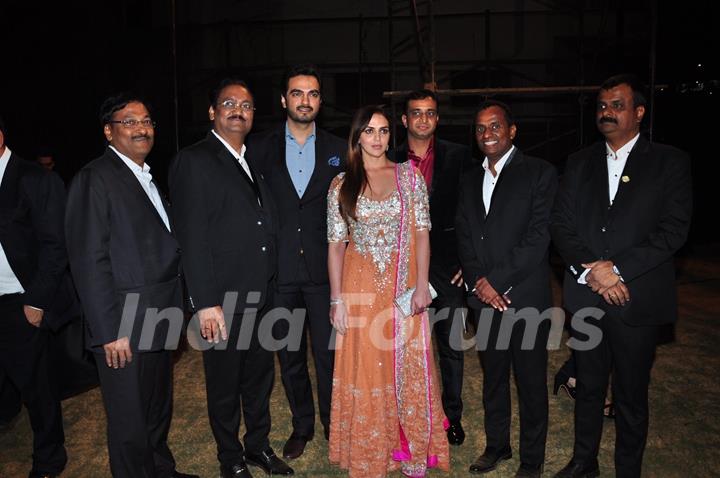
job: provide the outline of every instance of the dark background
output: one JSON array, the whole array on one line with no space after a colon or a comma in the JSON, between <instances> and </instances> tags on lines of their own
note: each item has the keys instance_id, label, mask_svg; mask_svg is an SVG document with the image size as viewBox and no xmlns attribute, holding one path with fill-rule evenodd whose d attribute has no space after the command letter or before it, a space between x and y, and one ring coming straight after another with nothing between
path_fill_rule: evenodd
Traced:
<instances>
[{"instance_id":1,"label":"dark background","mask_svg":"<svg viewBox=\"0 0 720 478\"><path fill-rule=\"evenodd\" d=\"M596 85L612 74L631 71L650 82L653 50L657 84L669 85L654 97L652 139L687 150L692 155L696 202L690 245L712 242L717 166L715 147L718 123L711 115L718 110L719 87L717 25L720 9L714 1L657 2L653 1L515 1L437 0L433 3L433 36L424 31L425 41L419 48L409 1L392 0L258 1L127 0L87 2L50 2L3 0L0 6L0 112L8 129L6 144L28 160L42 147L54 151L58 172L68 181L81 166L102 153L104 141L96 110L104 97L119 90L131 89L149 98L157 122L156 145L148 160L157 179L163 184L167 166L175 151L203 137L209 127L207 119L207 93L218 79L229 74L247 79L256 97L255 132L269 127L284 117L279 104L280 80L286 65L311 62L321 66L324 82L324 104L319 123L324 127L344 137L353 110L362 104L392 102L381 94L392 89L406 90L423 86L418 52L435 50L437 84L440 89ZM568 153L599 139L594 124L594 94L536 94L497 96L515 109L519 131L516 145L561 167ZM473 110L484 96L442 96L440 136L471 145ZM428 25L427 0L418 2L423 25ZM400 127L396 139L405 137Z\"/></svg>"}]
</instances>

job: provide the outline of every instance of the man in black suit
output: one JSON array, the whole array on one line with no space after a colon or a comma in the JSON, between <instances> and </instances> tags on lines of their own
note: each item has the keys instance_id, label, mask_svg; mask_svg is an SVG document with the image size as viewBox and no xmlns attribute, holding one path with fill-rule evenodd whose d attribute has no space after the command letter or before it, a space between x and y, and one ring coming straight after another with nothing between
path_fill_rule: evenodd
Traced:
<instances>
[{"instance_id":1,"label":"man in black suit","mask_svg":"<svg viewBox=\"0 0 720 478\"><path fill-rule=\"evenodd\" d=\"M253 96L244 81L226 78L211 92L209 115L214 127L203 140L180 151L170 166L169 182L179 240L183 248L183 264L191 306L199 317L201 333L214 346L203 352L210 423L217 445L222 477L246 478L251 476L245 462L262 467L267 473L289 475L294 471L274 454L268 439L270 428L269 400L274 378L273 354L261 342L257 332L261 320L271 304L277 265L277 212L266 180L246 160L245 138L252 127L254 112ZM237 294L236 311L224 310L225 294ZM238 438L241 411L246 420L245 450Z\"/></svg>"},{"instance_id":2,"label":"man in black suit","mask_svg":"<svg viewBox=\"0 0 720 478\"><path fill-rule=\"evenodd\" d=\"M602 335L599 345L588 350L575 349L577 376L575 416L575 441L572 461L555 476L562 477L594 477L599 475L597 457L602 431L604 398L611 373L616 422L615 470L618 477L638 477L641 473L642 458L648 431L648 386L660 325L677 321L677 310L673 256L686 240L692 212L692 191L689 156L673 147L650 142L639 134L646 103L642 84L634 75L618 75L605 80L598 94L596 118L598 129L606 139L569 156L551 220L552 239L567 266L564 281L564 306L574 314L584 308L594 308L596 313L584 320ZM588 335L572 328L573 340L588 341Z\"/></svg>"},{"instance_id":3,"label":"man in black suit","mask_svg":"<svg viewBox=\"0 0 720 478\"><path fill-rule=\"evenodd\" d=\"M52 303L67 262L62 224L65 201L63 185L59 178L46 172L39 166L21 159L5 145L5 126L0 119L0 375L18 390L22 401L28 410L33 436L33 464L29 478L59 476L67 461L60 404L57 388L49 377L47 311Z\"/></svg>"},{"instance_id":4,"label":"man in black suit","mask_svg":"<svg viewBox=\"0 0 720 478\"><path fill-rule=\"evenodd\" d=\"M545 161L524 154L512 144L517 129L508 106L498 101L488 100L479 107L475 121L476 138L480 151L486 155L482 166L467 176L461 188L457 217L458 249L466 282L473 285L473 295L468 302L473 312L484 375L483 386L483 402L485 413L486 450L470 467L470 472L480 474L494 470L499 462L512 456L510 441L511 408L509 379L511 366L514 371L518 391L520 415L520 466L515 477L540 477L543 468L548 420L548 402L546 382L547 342L550 326L550 317L546 315L552 304L548 250L550 240L549 219L557 186L557 176L554 167Z\"/></svg>"},{"instance_id":5,"label":"man in black suit","mask_svg":"<svg viewBox=\"0 0 720 478\"><path fill-rule=\"evenodd\" d=\"M464 295L463 282L457 251L454 221L461 178L472 166L471 152L468 147L436 138L435 133L439 120L437 96L431 90L423 89L413 92L406 98L402 121L407 130L407 142L399 146L395 154L395 160L399 162L411 161L422 173L426 181L430 199L430 214L433 227L430 233L431 248L430 281L438 293L431 310L431 318L438 347L443 389L442 400L444 411L450 423L447 433L449 444L458 445L464 443L465 435L461 422L463 404L461 396L463 380L463 353L461 342L464 325Z\"/></svg>"},{"instance_id":6,"label":"man in black suit","mask_svg":"<svg viewBox=\"0 0 720 478\"><path fill-rule=\"evenodd\" d=\"M87 343L95 355L108 423L108 443L111 473L115 477L197 477L177 472L174 459L167 442L172 413L172 354L169 333L178 336L182 323L182 293L179 245L173 234L168 215L168 204L159 193L145 161L153 146L155 125L144 102L133 95L121 94L106 99L101 106L100 119L108 146L103 155L89 163L77 175L70 186L65 224L70 265L85 316ZM170 312L169 320L158 321L152 309Z\"/></svg>"},{"instance_id":7,"label":"man in black suit","mask_svg":"<svg viewBox=\"0 0 720 478\"><path fill-rule=\"evenodd\" d=\"M278 351L282 379L292 414L293 430L283 449L283 457L293 459L302 455L306 444L314 436L315 414L310 378L308 372L306 330L310 332L317 382L319 415L327 438L329 431L330 407L334 352L330 347L332 327L328 318L330 296L327 263L327 195L330 182L338 173L344 170L347 142L317 127L315 121L322 103L320 75L314 67L307 65L292 68L286 73L280 100L287 113L287 120L278 127L250 140L251 160L256 170L266 178L279 211L278 274L275 307L307 311L307 323L304 313L291 315L275 323L274 336L279 339L288 338L288 345ZM295 338L300 334L299 347Z\"/></svg>"}]
</instances>

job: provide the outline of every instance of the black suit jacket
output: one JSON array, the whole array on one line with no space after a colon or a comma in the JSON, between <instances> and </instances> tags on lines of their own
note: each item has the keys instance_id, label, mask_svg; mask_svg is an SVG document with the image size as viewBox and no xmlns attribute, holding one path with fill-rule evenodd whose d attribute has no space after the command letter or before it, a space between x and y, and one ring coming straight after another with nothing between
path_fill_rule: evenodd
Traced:
<instances>
[{"instance_id":1,"label":"black suit jacket","mask_svg":"<svg viewBox=\"0 0 720 478\"><path fill-rule=\"evenodd\" d=\"M87 323L88 345L93 349L118 339L124 306L129 294L139 294L132 332L130 339L132 349L137 351L147 308L165 309L171 307L182 308L182 292L179 243L167 228L134 174L109 147L103 155L86 165L76 176L70 186L65 224L70 265ZM169 321L163 320L155 330L149 350L164 349ZM166 211L170 215L169 204L163 200Z\"/></svg>"},{"instance_id":2,"label":"black suit jacket","mask_svg":"<svg viewBox=\"0 0 720 478\"><path fill-rule=\"evenodd\" d=\"M25 292L23 299L25 304L49 311L56 299L58 286L65 271L67 260L63 229L63 221L65 205L65 194L62 182L57 175L48 173L36 164L25 161L12 152L0 186L0 241L9 263ZM51 320L51 316L45 313L44 320Z\"/></svg>"},{"instance_id":3,"label":"black suit jacket","mask_svg":"<svg viewBox=\"0 0 720 478\"><path fill-rule=\"evenodd\" d=\"M269 283L274 278L277 264L276 249L276 212L269 188L261 174L252 172L263 204L260 205L253 185L237 161L222 143L210 132L205 139L180 151L170 165L169 184L177 235L183 250L183 266L192 308L196 310L223 304L225 292L238 292L238 314L244 306L249 292L261 292L260 303L253 302L253 307L263 308ZM253 154L248 147L246 158Z\"/></svg>"},{"instance_id":4,"label":"black suit jacket","mask_svg":"<svg viewBox=\"0 0 720 478\"><path fill-rule=\"evenodd\" d=\"M432 227L430 234L431 248L431 269L450 278L457 272L459 265L456 242L455 223L455 218L461 180L466 172L472 169L473 163L470 148L462 145L442 140L436 137L434 144L434 162L432 183L429 189L429 202ZM394 154L394 160L398 162L407 162L408 144L404 143L397 148Z\"/></svg>"},{"instance_id":5,"label":"black suit jacket","mask_svg":"<svg viewBox=\"0 0 720 478\"><path fill-rule=\"evenodd\" d=\"M327 196L330 183L337 174L345 170L345 161L347 149L347 142L327 132L316 127L315 152L315 166L310 180L302 197L298 197L286 164L286 153L285 122L279 127L251 137L247 143L249 156L255 170L264 176L275 200L279 216L279 235L281 239L278 244L278 284L282 285L294 282L297 274L299 261L304 260L311 280L315 284L328 284L327 253Z\"/></svg>"},{"instance_id":6,"label":"black suit jacket","mask_svg":"<svg viewBox=\"0 0 720 478\"><path fill-rule=\"evenodd\" d=\"M565 306L573 313L584 307L603 305L611 317L618 317L630 325L648 325L674 322L677 317L677 307L673 255L685 242L690 224L692 205L692 188L689 156L677 149L666 145L651 143L641 136L630 153L613 204L609 204L606 147L604 142L599 142L569 157L551 220L551 230L554 243L567 265L564 287ZM577 279L585 271L581 264L595 261L602 258L612 260L619 270L630 292L630 302L622 307L604 305L604 300L585 285L578 284Z\"/></svg>"},{"instance_id":7,"label":"black suit jacket","mask_svg":"<svg viewBox=\"0 0 720 478\"><path fill-rule=\"evenodd\" d=\"M493 193L490 210L486 216L483 200L483 178L486 173L484 168L477 168L465 178L462 184L456 220L459 253L465 281L471 288L479 278L485 277L499 294L507 293L512 302L511 306L518 310L525 307L535 307L542 311L551 306L550 271L548 257L548 250L550 241L549 220L557 187L557 176L554 166L541 159L525 155L517 149L503 167ZM485 307L476 297L467 300L469 305L476 308Z\"/></svg>"}]
</instances>

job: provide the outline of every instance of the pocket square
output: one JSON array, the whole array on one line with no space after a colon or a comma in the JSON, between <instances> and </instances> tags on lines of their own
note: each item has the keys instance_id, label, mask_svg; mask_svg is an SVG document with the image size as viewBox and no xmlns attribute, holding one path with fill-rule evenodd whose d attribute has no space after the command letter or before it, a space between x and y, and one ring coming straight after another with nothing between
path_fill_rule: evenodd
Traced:
<instances>
[{"instance_id":1,"label":"pocket square","mask_svg":"<svg viewBox=\"0 0 720 478\"><path fill-rule=\"evenodd\" d=\"M328 165L331 166L338 167L340 164L340 157L336 155L337 156L333 156L328 159Z\"/></svg>"}]
</instances>

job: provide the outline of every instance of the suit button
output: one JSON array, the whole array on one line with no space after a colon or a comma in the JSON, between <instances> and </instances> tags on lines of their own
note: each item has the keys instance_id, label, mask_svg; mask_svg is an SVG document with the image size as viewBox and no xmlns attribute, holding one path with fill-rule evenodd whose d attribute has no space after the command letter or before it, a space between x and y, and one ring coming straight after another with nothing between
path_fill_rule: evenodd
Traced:
<instances>
[{"instance_id":1,"label":"suit button","mask_svg":"<svg viewBox=\"0 0 720 478\"><path fill-rule=\"evenodd\" d=\"M297 232L301 232L301 228L299 228L298 227Z\"/></svg>"},{"instance_id":2,"label":"suit button","mask_svg":"<svg viewBox=\"0 0 720 478\"><path fill-rule=\"evenodd\" d=\"M181 254L182 252L182 250L179 246L176 250L176 253Z\"/></svg>"},{"instance_id":3,"label":"suit button","mask_svg":"<svg viewBox=\"0 0 720 478\"><path fill-rule=\"evenodd\" d=\"M480 238L482 240L484 240L484 235L481 235Z\"/></svg>"},{"instance_id":4,"label":"suit button","mask_svg":"<svg viewBox=\"0 0 720 478\"><path fill-rule=\"evenodd\" d=\"M260 221L257 221L257 225L262 225L262 221L258 220Z\"/></svg>"},{"instance_id":5,"label":"suit button","mask_svg":"<svg viewBox=\"0 0 720 478\"><path fill-rule=\"evenodd\" d=\"M602 227L601 230L604 234L606 231L606 227Z\"/></svg>"},{"instance_id":6,"label":"suit button","mask_svg":"<svg viewBox=\"0 0 720 478\"><path fill-rule=\"evenodd\" d=\"M299 251L301 255L304 254L304 249L300 249L300 251Z\"/></svg>"},{"instance_id":7,"label":"suit button","mask_svg":"<svg viewBox=\"0 0 720 478\"><path fill-rule=\"evenodd\" d=\"M262 246L261 249L263 252L266 251L267 247L266 249L266 246Z\"/></svg>"}]
</instances>

